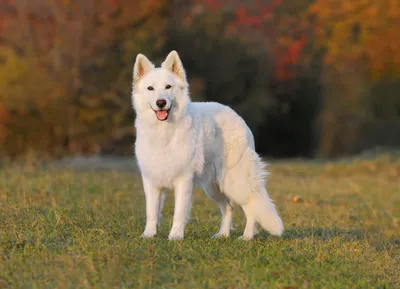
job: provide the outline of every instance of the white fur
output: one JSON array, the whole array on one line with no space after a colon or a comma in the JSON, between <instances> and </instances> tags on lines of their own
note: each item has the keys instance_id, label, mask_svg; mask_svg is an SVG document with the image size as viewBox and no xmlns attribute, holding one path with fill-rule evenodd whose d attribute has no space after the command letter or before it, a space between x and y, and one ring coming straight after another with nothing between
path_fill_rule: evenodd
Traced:
<instances>
[{"instance_id":1,"label":"white fur","mask_svg":"<svg viewBox=\"0 0 400 289\"><path fill-rule=\"evenodd\" d=\"M272 234L280 236L283 231L283 224L265 188L264 180L266 175L265 166L255 151L254 140L252 133L242 118L227 106L213 102L191 102L189 95L185 72L180 59L176 51L172 51L161 66L157 69L142 53L137 56L134 68L133 95L133 105L136 112L136 136L135 151L142 177L146 200L146 226L142 237L155 237L163 201L163 189L171 189L175 191L175 208L172 227L169 236L170 241L184 238L184 229L188 219L190 210L192 190L195 183L200 185L208 196L219 204L222 216L220 231L212 237L229 237L232 224L233 203L242 207L247 219L246 227L242 239L252 239L257 230L257 223ZM158 108L155 102L160 99L166 100L165 109L170 109L167 121L159 121L155 112ZM150 85L154 90L147 90ZM167 84L172 87L167 89Z\"/></svg>"}]
</instances>

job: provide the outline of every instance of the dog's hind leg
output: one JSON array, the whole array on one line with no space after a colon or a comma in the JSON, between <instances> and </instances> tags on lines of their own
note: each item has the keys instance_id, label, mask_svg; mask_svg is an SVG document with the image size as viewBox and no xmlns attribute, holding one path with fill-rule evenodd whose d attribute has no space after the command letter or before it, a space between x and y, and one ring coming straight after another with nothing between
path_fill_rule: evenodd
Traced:
<instances>
[{"instance_id":1,"label":"dog's hind leg","mask_svg":"<svg viewBox=\"0 0 400 289\"><path fill-rule=\"evenodd\" d=\"M246 216L246 224L245 229L243 235L238 239L249 240L253 239L253 237L257 232L257 225L255 216L251 206L247 205L243 205L242 208Z\"/></svg>"},{"instance_id":2,"label":"dog's hind leg","mask_svg":"<svg viewBox=\"0 0 400 289\"><path fill-rule=\"evenodd\" d=\"M221 192L219 187L215 184L210 184L212 185L204 186L203 188L208 197L213 200L217 202L220 208L221 213L222 217L221 225L218 233L212 236L214 237L212 238L229 237L232 226L233 209L232 205L225 195Z\"/></svg>"},{"instance_id":3,"label":"dog's hind leg","mask_svg":"<svg viewBox=\"0 0 400 289\"><path fill-rule=\"evenodd\" d=\"M226 197L225 200L220 202L218 202L222 216L222 219L220 229L218 233L214 235L213 234L213 238L228 237L230 236L230 231L232 227L233 208L228 199Z\"/></svg>"}]
</instances>

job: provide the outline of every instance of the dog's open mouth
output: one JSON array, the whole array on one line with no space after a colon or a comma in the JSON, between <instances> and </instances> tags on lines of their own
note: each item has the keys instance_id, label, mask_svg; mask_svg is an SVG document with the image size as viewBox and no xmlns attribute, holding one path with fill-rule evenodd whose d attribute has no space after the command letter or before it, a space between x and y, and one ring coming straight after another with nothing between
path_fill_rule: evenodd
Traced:
<instances>
[{"instance_id":1,"label":"dog's open mouth","mask_svg":"<svg viewBox=\"0 0 400 289\"><path fill-rule=\"evenodd\" d=\"M156 115L158 119L158 120L163 121L167 120L169 113L170 109L166 110L159 110L155 111Z\"/></svg>"}]
</instances>

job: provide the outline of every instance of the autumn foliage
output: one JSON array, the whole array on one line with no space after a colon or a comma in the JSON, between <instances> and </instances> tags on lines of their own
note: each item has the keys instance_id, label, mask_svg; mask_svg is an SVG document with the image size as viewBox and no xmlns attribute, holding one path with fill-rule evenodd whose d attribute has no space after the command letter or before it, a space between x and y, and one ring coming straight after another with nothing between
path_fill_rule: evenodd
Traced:
<instances>
[{"instance_id":1,"label":"autumn foliage","mask_svg":"<svg viewBox=\"0 0 400 289\"><path fill-rule=\"evenodd\" d=\"M162 44L162 19L160 15L164 6L163 1L91 0L84 1L70 0L57 1L49 0L1 2L2 21L0 54L4 60L0 70L2 90L0 97L2 109L11 113L12 117L3 118L9 138L2 145L4 151L9 155L15 156L30 150L34 150L50 155L56 155L98 152L103 144L110 139L126 134L133 135L133 128L129 119L132 115L130 107L129 92L130 64L141 45L147 46L151 43L153 49ZM152 37L161 36L154 43Z\"/></svg>"},{"instance_id":2,"label":"autumn foliage","mask_svg":"<svg viewBox=\"0 0 400 289\"><path fill-rule=\"evenodd\" d=\"M340 0L254 0L250 1L228 0L145 0L35 0L25 1L1 0L0 5L0 154L16 157L32 152L51 157L69 154L89 154L110 151L130 153L134 134L130 94L132 64L137 53L142 52L159 62L171 48L178 50L182 56L188 70L193 99L219 101L231 106L239 112L252 127L261 152L276 156L336 156L355 152L378 145L400 145L400 100L398 96L400 69L400 6L398 1ZM388 137L382 137L378 132L391 127Z\"/></svg>"}]
</instances>

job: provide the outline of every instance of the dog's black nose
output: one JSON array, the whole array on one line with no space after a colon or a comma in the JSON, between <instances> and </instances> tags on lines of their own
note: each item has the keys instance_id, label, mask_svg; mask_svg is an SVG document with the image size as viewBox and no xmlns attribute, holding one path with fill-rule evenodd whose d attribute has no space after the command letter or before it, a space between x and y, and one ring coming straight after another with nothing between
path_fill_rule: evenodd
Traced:
<instances>
[{"instance_id":1,"label":"dog's black nose","mask_svg":"<svg viewBox=\"0 0 400 289\"><path fill-rule=\"evenodd\" d=\"M156 101L156 103L157 107L161 108L165 107L166 103L166 100L162 99L160 99Z\"/></svg>"}]
</instances>

